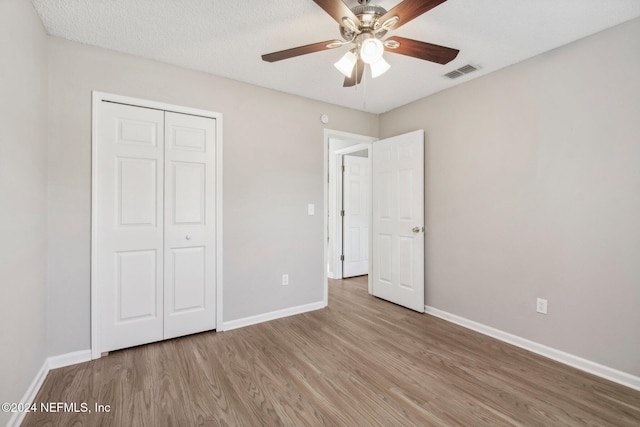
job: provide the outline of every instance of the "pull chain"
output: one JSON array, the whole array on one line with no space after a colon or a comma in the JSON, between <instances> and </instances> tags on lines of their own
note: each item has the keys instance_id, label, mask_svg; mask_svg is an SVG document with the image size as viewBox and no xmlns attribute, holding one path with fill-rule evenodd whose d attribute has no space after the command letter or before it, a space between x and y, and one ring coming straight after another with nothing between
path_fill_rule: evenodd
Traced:
<instances>
[{"instance_id":1,"label":"pull chain","mask_svg":"<svg viewBox=\"0 0 640 427\"><path fill-rule=\"evenodd\" d=\"M363 96L363 109L366 110L366 91L367 83L366 85L367 78L365 74L366 74L364 69L363 72L362 78ZM359 86L357 77L358 75L358 68L360 61L357 61L355 65L354 71L355 81L355 90L358 91L358 86ZM363 66L364 68L364 63Z\"/></svg>"},{"instance_id":2,"label":"pull chain","mask_svg":"<svg viewBox=\"0 0 640 427\"><path fill-rule=\"evenodd\" d=\"M366 96L367 90L366 92L367 86L367 77L363 71L363 109L366 110L367 103L366 102Z\"/></svg>"}]
</instances>

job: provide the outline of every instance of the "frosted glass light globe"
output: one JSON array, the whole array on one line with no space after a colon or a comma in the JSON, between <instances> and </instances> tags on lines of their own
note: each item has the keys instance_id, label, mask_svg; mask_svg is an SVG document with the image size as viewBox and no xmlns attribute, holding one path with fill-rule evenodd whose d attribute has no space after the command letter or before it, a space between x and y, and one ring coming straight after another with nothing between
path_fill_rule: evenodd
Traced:
<instances>
[{"instance_id":1,"label":"frosted glass light globe","mask_svg":"<svg viewBox=\"0 0 640 427\"><path fill-rule=\"evenodd\" d=\"M381 59L384 51L384 47L380 40L376 38L368 38L362 42L360 53L360 57L365 63L370 64L374 63Z\"/></svg>"}]
</instances>

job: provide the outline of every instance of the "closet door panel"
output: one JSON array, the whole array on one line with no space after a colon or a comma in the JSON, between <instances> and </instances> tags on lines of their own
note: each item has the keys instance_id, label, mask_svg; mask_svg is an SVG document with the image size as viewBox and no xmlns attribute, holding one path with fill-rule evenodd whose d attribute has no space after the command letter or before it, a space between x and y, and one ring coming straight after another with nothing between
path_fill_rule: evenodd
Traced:
<instances>
[{"instance_id":1,"label":"closet door panel","mask_svg":"<svg viewBox=\"0 0 640 427\"><path fill-rule=\"evenodd\" d=\"M173 181L169 184L173 186L172 190L173 200L170 201L174 208L173 216L173 225L204 225L205 215L206 187L205 183L207 170L206 171L207 163L185 162L175 161L171 163Z\"/></svg>"},{"instance_id":2,"label":"closet door panel","mask_svg":"<svg viewBox=\"0 0 640 427\"><path fill-rule=\"evenodd\" d=\"M164 117L163 111L102 102L98 149L98 224L96 237L98 242L97 285L101 301L100 309L101 323L101 352L138 345L163 339L163 235Z\"/></svg>"},{"instance_id":3,"label":"closet door panel","mask_svg":"<svg viewBox=\"0 0 640 427\"><path fill-rule=\"evenodd\" d=\"M206 292L206 247L202 246L194 247L176 248L171 251L171 258L173 274L172 282L179 286L173 286L173 293L172 297L173 303L170 312L175 313L198 310L203 310L206 306L205 302Z\"/></svg>"},{"instance_id":4,"label":"closet door panel","mask_svg":"<svg viewBox=\"0 0 640 427\"><path fill-rule=\"evenodd\" d=\"M165 171L165 260L164 337L169 338L214 329L215 322L215 165L216 123L215 119L165 112Z\"/></svg>"}]
</instances>

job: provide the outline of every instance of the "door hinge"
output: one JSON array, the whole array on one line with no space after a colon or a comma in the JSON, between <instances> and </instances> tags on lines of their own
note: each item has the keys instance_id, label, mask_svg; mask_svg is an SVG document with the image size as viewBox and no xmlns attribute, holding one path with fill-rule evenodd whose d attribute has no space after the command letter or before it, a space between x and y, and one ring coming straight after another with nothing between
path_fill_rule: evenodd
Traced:
<instances>
[{"instance_id":1,"label":"door hinge","mask_svg":"<svg viewBox=\"0 0 640 427\"><path fill-rule=\"evenodd\" d=\"M341 261L344 261L344 255L341 255L340 258Z\"/></svg>"},{"instance_id":2,"label":"door hinge","mask_svg":"<svg viewBox=\"0 0 640 427\"><path fill-rule=\"evenodd\" d=\"M341 171L344 172L345 172L345 167L343 164L341 167Z\"/></svg>"},{"instance_id":3,"label":"door hinge","mask_svg":"<svg viewBox=\"0 0 640 427\"><path fill-rule=\"evenodd\" d=\"M342 210L341 209L340 214L343 218L345 216L345 212L346 211Z\"/></svg>"}]
</instances>

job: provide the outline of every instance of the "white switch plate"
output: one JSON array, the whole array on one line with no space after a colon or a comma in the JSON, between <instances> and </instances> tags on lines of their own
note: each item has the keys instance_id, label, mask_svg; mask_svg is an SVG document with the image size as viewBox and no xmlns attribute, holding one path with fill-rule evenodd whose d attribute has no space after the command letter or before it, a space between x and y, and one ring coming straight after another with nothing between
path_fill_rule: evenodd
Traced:
<instances>
[{"instance_id":1,"label":"white switch plate","mask_svg":"<svg viewBox=\"0 0 640 427\"><path fill-rule=\"evenodd\" d=\"M283 274L282 277L282 285L285 286L289 284L289 278L288 274Z\"/></svg>"},{"instance_id":2,"label":"white switch plate","mask_svg":"<svg viewBox=\"0 0 640 427\"><path fill-rule=\"evenodd\" d=\"M311 216L315 214L315 208L314 204L308 204L308 215Z\"/></svg>"},{"instance_id":3,"label":"white switch plate","mask_svg":"<svg viewBox=\"0 0 640 427\"><path fill-rule=\"evenodd\" d=\"M538 298L537 297L537 302L536 311L539 313L543 314L547 314L547 303L548 303L546 299Z\"/></svg>"}]
</instances>

